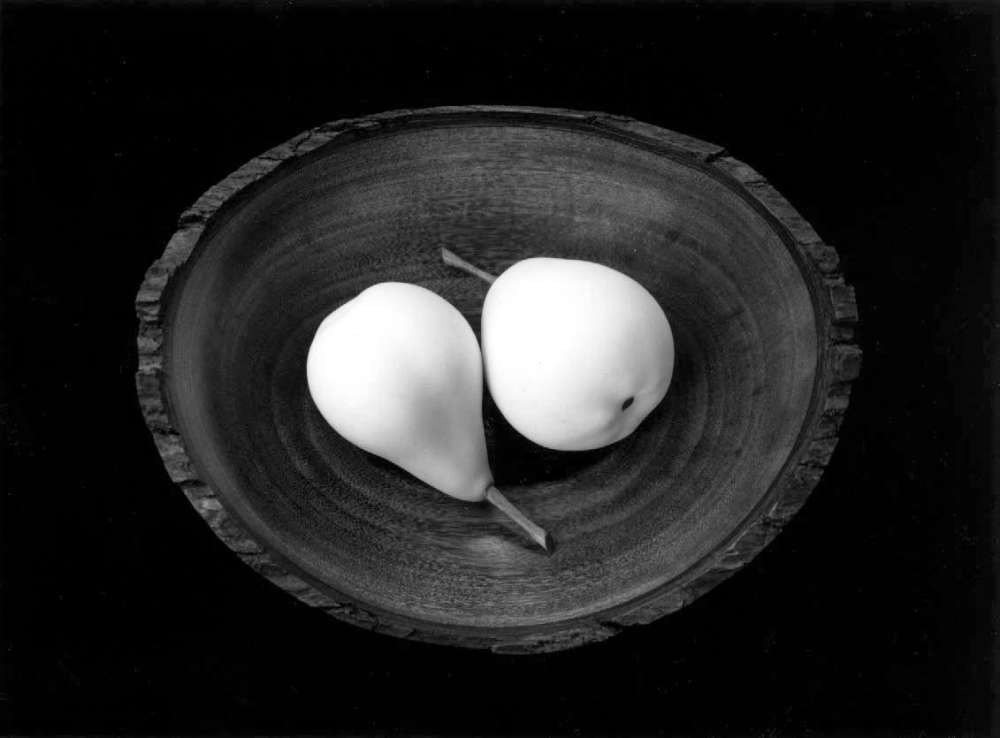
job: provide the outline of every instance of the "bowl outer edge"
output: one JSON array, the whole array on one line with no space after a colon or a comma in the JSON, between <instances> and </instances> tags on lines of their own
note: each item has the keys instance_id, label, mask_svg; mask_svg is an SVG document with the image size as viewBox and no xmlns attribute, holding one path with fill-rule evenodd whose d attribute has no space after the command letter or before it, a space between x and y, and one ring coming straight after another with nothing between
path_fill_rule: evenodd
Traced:
<instances>
[{"instance_id":1,"label":"bowl outer edge","mask_svg":"<svg viewBox=\"0 0 1000 738\"><path fill-rule=\"evenodd\" d=\"M850 398L851 384L861 370L861 351L853 335L859 319L854 290L844 279L835 247L825 244L812 227L764 177L719 146L627 117L599 112L553 108L473 105L390 111L364 117L334 121L312 128L257 156L212 187L179 217L178 227L161 256L147 270L134 302L138 320L136 388L140 408L168 474L219 538L250 567L298 599L344 621L384 634L442 644L491 649L500 653L536 653L563 650L606 639L631 625L648 624L689 604L753 559L799 511L830 461ZM808 285L816 312L819 355L809 421L804 425L797 444L763 500L722 546L680 577L635 600L595 615L544 626L492 629L444 627L375 610L310 579L277 554L262 547L200 477L172 420L164 370L164 322L172 291L181 280L184 267L212 219L224 205L281 166L340 138L359 138L401 126L439 123L480 117L495 120L536 120L582 127L647 145L699 168L730 187L767 218L783 236Z\"/></svg>"}]
</instances>

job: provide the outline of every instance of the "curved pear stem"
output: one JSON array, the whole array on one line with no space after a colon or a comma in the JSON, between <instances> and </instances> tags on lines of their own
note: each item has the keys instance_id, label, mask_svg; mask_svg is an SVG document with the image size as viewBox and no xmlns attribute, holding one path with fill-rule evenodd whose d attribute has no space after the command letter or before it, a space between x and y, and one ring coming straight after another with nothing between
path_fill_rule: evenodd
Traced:
<instances>
[{"instance_id":1,"label":"curved pear stem","mask_svg":"<svg viewBox=\"0 0 1000 738\"><path fill-rule=\"evenodd\" d=\"M495 487L490 485L486 492L486 500L488 501L505 514L527 533L531 538L549 554L553 552L555 543L551 535L528 518L516 507Z\"/></svg>"},{"instance_id":2,"label":"curved pear stem","mask_svg":"<svg viewBox=\"0 0 1000 738\"><path fill-rule=\"evenodd\" d=\"M496 280L495 276L477 267L465 260L446 248L442 247L441 252L442 259L445 264L458 268L491 284Z\"/></svg>"}]
</instances>

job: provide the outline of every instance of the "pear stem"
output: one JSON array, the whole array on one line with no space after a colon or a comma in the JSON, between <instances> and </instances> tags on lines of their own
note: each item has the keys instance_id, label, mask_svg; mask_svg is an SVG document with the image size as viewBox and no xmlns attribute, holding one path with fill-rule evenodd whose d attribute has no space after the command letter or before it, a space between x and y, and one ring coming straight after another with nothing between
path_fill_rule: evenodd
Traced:
<instances>
[{"instance_id":1,"label":"pear stem","mask_svg":"<svg viewBox=\"0 0 1000 738\"><path fill-rule=\"evenodd\" d=\"M554 541L551 535L528 518L516 507L495 487L490 485L486 492L486 500L488 501L505 514L519 526L540 546L550 555L554 549Z\"/></svg>"},{"instance_id":2,"label":"pear stem","mask_svg":"<svg viewBox=\"0 0 1000 738\"><path fill-rule=\"evenodd\" d=\"M442 247L441 252L442 259L445 264L458 268L491 284L496 280L495 276L477 267L465 260L446 248Z\"/></svg>"}]
</instances>

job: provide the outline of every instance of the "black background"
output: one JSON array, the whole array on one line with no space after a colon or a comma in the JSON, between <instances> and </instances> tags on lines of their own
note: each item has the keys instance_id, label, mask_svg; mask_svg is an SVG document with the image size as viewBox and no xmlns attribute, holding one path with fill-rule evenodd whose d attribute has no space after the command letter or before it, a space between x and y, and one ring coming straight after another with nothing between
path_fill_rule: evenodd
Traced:
<instances>
[{"instance_id":1,"label":"black background","mask_svg":"<svg viewBox=\"0 0 1000 738\"><path fill-rule=\"evenodd\" d=\"M147 6L4 4L2 20L3 192L3 426L5 438L3 546L4 710L11 731L214 733L338 731L367 734L655 735L665 733L763 735L987 734L993 672L990 473L992 380L986 369L993 275L997 15L984 5L813 5L531 6L297 7L291 4ZM860 304L865 365L834 462L801 514L749 567L681 612L596 645L549 656L515 657L437 647L370 634L308 609L255 575L218 541L168 479L137 408L131 380L135 368L133 298L144 271L163 249L184 206L250 157L320 122L396 108L464 103L526 104L603 110L631 116L720 144L765 174L839 252Z\"/></svg>"}]
</instances>

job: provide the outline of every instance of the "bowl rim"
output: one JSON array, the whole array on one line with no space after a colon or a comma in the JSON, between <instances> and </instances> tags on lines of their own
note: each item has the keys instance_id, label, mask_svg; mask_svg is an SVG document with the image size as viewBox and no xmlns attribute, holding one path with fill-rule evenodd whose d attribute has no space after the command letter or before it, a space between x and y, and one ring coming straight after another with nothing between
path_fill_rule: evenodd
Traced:
<instances>
[{"instance_id":1,"label":"bowl rim","mask_svg":"<svg viewBox=\"0 0 1000 738\"><path fill-rule=\"evenodd\" d=\"M140 409L169 476L223 543L254 570L304 603L354 625L390 635L441 644L490 649L499 653L533 653L557 651L607 639L629 626L647 624L680 609L716 586L752 560L796 514L818 483L834 452L854 381L860 373L862 354L854 335L859 319L854 290L843 278L836 249L823 241L812 227L763 176L722 147L628 117L601 112L531 106L465 105L393 110L357 118L340 119L311 128L253 158L206 191L178 219L177 228L160 257L147 269L135 299L138 362L134 379ZM763 216L782 238L804 278L815 310L818 357L815 380L807 418L783 467L751 513L714 550L682 574L639 597L597 613L547 624L492 628L435 623L386 612L331 590L330 586L313 580L277 553L261 546L226 508L195 468L173 419L165 370L165 320L175 279L217 214L235 199L242 200L254 184L321 147L379 135L381 131L476 122L491 123L531 123L574 128L640 146L704 172L734 192Z\"/></svg>"}]
</instances>

